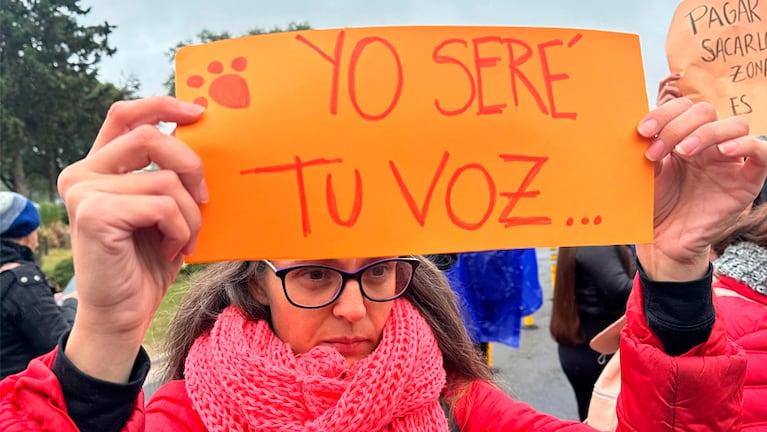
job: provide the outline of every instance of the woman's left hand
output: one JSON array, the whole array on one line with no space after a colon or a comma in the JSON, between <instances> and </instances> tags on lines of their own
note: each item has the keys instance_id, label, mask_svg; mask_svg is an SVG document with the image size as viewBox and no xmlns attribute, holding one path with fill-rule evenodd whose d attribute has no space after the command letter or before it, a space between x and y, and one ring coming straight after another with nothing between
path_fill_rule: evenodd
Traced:
<instances>
[{"instance_id":1,"label":"woman's left hand","mask_svg":"<svg viewBox=\"0 0 767 432\"><path fill-rule=\"evenodd\" d=\"M767 174L767 144L749 135L749 122L740 116L718 120L716 110L708 103L693 104L689 99L680 98L671 100L647 114L638 125L639 134L651 140L645 156L655 163L654 243L637 247L638 256L648 276L656 280L680 281L700 278L708 269L710 243L718 234L731 225L739 215L749 207L760 190Z\"/></svg>"}]
</instances>

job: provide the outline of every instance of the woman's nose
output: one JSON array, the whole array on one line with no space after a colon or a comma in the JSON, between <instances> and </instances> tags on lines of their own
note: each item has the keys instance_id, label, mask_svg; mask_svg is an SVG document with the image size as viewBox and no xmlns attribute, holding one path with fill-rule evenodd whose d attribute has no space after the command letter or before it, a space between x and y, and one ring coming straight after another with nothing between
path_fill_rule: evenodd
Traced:
<instances>
[{"instance_id":1,"label":"woman's nose","mask_svg":"<svg viewBox=\"0 0 767 432\"><path fill-rule=\"evenodd\" d=\"M340 295L333 305L333 314L337 317L352 322L356 322L362 319L367 313L363 295L358 281L350 278L346 283Z\"/></svg>"}]
</instances>

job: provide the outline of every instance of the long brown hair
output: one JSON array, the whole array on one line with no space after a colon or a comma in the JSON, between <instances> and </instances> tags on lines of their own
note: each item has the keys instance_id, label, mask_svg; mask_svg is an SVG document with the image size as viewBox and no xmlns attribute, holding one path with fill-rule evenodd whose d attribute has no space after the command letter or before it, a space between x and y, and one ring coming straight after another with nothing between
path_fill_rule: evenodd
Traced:
<instances>
[{"instance_id":1,"label":"long brown hair","mask_svg":"<svg viewBox=\"0 0 767 432\"><path fill-rule=\"evenodd\" d=\"M549 329L552 337L558 344L577 345L585 342L586 337L581 327L581 323L576 295L575 280L577 247L560 247L558 251L556 267L553 302ZM630 246L625 245L614 246L619 253L622 266L628 275L633 275L635 271L633 256Z\"/></svg>"},{"instance_id":2,"label":"long brown hair","mask_svg":"<svg viewBox=\"0 0 767 432\"><path fill-rule=\"evenodd\" d=\"M734 225L719 238L714 241L712 245L712 249L717 256L721 256L726 248L731 245L744 241L748 241L756 244L762 247L767 247L767 202L754 206L750 211L739 218Z\"/></svg>"},{"instance_id":3,"label":"long brown hair","mask_svg":"<svg viewBox=\"0 0 767 432\"><path fill-rule=\"evenodd\" d=\"M220 312L229 305L234 305L250 320L270 320L269 309L256 301L252 293L261 284L267 268L261 261L253 262L224 262L210 265L196 277L171 323L165 345L167 357L162 373L163 381L183 379L186 357L194 341L212 328ZM429 325L442 352L444 365L448 378L448 388L460 393L469 382L478 379L493 383L492 373L472 343L460 315L455 296L443 274L429 261L420 257L420 262L405 297L418 309Z\"/></svg>"}]
</instances>

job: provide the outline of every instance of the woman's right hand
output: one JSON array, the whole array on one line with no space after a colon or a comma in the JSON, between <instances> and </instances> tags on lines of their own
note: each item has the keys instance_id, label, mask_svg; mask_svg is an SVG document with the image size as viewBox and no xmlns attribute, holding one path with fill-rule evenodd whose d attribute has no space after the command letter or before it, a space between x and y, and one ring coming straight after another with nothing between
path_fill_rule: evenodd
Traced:
<instances>
[{"instance_id":1,"label":"woman's right hand","mask_svg":"<svg viewBox=\"0 0 767 432\"><path fill-rule=\"evenodd\" d=\"M111 382L126 382L151 320L169 286L180 269L184 256L193 250L201 220L198 204L208 200L202 163L199 157L180 140L162 133L154 125L161 121L188 124L200 119L203 108L167 96L114 103L87 157L65 168L58 179L59 193L64 200L69 216L79 302L77 315L65 351L72 363L88 375ZM139 171L153 162L161 169L153 171Z\"/></svg>"}]
</instances>

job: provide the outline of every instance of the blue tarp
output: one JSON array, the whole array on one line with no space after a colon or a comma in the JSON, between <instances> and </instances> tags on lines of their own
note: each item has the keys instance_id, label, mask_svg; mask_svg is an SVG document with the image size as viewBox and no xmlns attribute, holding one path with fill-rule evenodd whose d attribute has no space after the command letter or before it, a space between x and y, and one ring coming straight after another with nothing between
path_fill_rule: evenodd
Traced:
<instances>
[{"instance_id":1,"label":"blue tarp","mask_svg":"<svg viewBox=\"0 0 767 432\"><path fill-rule=\"evenodd\" d=\"M538 269L535 248L464 253L458 254L458 261L445 273L462 305L464 320L474 342L500 342L513 347L519 347L519 341L522 318L537 311L542 305L542 292L538 276Z\"/></svg>"}]
</instances>

